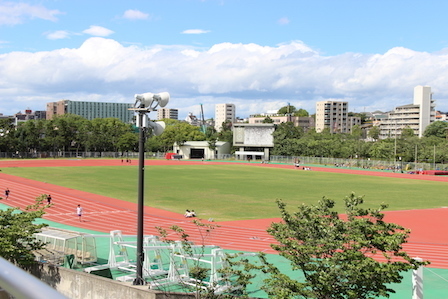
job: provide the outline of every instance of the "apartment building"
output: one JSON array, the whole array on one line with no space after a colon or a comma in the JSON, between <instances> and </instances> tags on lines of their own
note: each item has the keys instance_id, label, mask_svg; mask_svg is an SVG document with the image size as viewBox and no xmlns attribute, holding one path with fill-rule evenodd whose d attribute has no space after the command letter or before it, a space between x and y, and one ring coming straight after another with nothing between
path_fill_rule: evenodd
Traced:
<instances>
[{"instance_id":1,"label":"apartment building","mask_svg":"<svg viewBox=\"0 0 448 299\"><path fill-rule=\"evenodd\" d=\"M222 130L222 123L228 120L233 123L235 122L235 112L236 112L234 104L229 104L225 103L227 104L216 104L215 107L215 128L218 132Z\"/></svg>"},{"instance_id":2,"label":"apartment building","mask_svg":"<svg viewBox=\"0 0 448 299\"><path fill-rule=\"evenodd\" d=\"M162 108L158 108L157 110L158 120L167 119L173 119L177 120L178 118L178 109Z\"/></svg>"},{"instance_id":3,"label":"apartment building","mask_svg":"<svg viewBox=\"0 0 448 299\"><path fill-rule=\"evenodd\" d=\"M301 117L297 116L280 114L272 113L263 113L261 114L250 115L248 121L249 124L259 124L264 123L264 120L269 117L273 122L274 124L278 124L288 122L293 122L294 126L301 127L306 131L311 128L315 127L314 117Z\"/></svg>"},{"instance_id":4,"label":"apartment building","mask_svg":"<svg viewBox=\"0 0 448 299\"><path fill-rule=\"evenodd\" d=\"M46 119L52 119L56 115L73 114L81 116L89 120L96 118L117 118L126 123L132 123L134 115L133 111L128 110L134 106L128 103L116 103L94 102L80 101L63 100L56 102L47 102Z\"/></svg>"},{"instance_id":5,"label":"apartment building","mask_svg":"<svg viewBox=\"0 0 448 299\"><path fill-rule=\"evenodd\" d=\"M349 131L347 124L348 116L348 102L334 101L320 101L316 103L316 121L315 126L317 132L322 132L325 128L329 128L331 133L348 133Z\"/></svg>"},{"instance_id":6,"label":"apartment building","mask_svg":"<svg viewBox=\"0 0 448 299\"><path fill-rule=\"evenodd\" d=\"M396 107L393 111L388 113L388 117L380 122L380 134L379 138L383 139L391 137L393 138L401 135L401 131L405 128L409 127L413 130L415 135L421 138L427 126L431 123L435 121L436 117L435 104L432 96L431 87L427 86L416 86L414 89L414 95L413 104L409 104Z\"/></svg>"}]
</instances>

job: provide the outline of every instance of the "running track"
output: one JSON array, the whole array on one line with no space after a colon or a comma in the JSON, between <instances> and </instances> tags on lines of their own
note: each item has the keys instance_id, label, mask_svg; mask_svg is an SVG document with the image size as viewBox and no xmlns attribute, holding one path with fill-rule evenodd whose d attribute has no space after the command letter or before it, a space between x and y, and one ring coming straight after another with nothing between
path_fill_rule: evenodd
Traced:
<instances>
[{"instance_id":1,"label":"running track","mask_svg":"<svg viewBox=\"0 0 448 299\"><path fill-rule=\"evenodd\" d=\"M8 187L11 191L10 199L1 202L10 206L23 207L34 202L34 198L42 194L52 194L54 205L46 211L44 218L49 220L68 225L107 233L112 230L122 230L124 234L137 235L137 205L116 199L50 184L7 175L0 172L0 189ZM208 236L204 229L199 228L180 214L145 206L145 226L144 231L145 235L157 234L156 226L167 228L173 225L177 225L183 228L190 235L189 239L197 244L214 244L226 249L257 252L276 253L269 247L275 240L265 230L274 221L281 219L264 219L243 221L213 222L220 227L216 227ZM448 269L448 208L385 212L387 221L397 223L412 230L409 242L403 248L413 257L420 257L431 262L430 267ZM0 162L0 169L7 167L106 166L130 165L117 160L57 160L13 160ZM448 177L354 170L341 168L321 168L313 167L313 171L321 171L395 177L407 179L419 179L439 181L448 183ZM211 162L147 160L145 165L202 164L219 164L219 162ZM81 204L84 208L83 222L80 222L75 214L77 204ZM293 168L289 165L251 163L251 166Z\"/></svg>"}]
</instances>

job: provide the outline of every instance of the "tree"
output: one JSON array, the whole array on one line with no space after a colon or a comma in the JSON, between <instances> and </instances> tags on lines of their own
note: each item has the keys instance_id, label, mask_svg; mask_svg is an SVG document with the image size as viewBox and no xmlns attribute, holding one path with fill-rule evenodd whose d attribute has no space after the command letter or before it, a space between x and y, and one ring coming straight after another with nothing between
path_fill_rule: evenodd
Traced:
<instances>
[{"instance_id":1,"label":"tree","mask_svg":"<svg viewBox=\"0 0 448 299\"><path fill-rule=\"evenodd\" d=\"M150 143L153 145L157 144L161 146L156 150L159 151L165 152L172 149L175 142L179 145L181 145L187 141L201 141L205 140L206 136L205 134L201 132L199 127L188 124L188 123L170 119L164 119L166 127L162 135L153 137L154 140ZM155 148L152 149L155 151Z\"/></svg>"},{"instance_id":2,"label":"tree","mask_svg":"<svg viewBox=\"0 0 448 299\"><path fill-rule=\"evenodd\" d=\"M117 144L118 149L123 152L132 151L138 151L138 146L139 138L137 134L132 132L125 132L125 133L119 136Z\"/></svg>"},{"instance_id":3,"label":"tree","mask_svg":"<svg viewBox=\"0 0 448 299\"><path fill-rule=\"evenodd\" d=\"M448 124L447 122L439 121L435 121L427 126L424 132L424 137L428 137L433 136L441 138L447 138L448 134Z\"/></svg>"},{"instance_id":4,"label":"tree","mask_svg":"<svg viewBox=\"0 0 448 299\"><path fill-rule=\"evenodd\" d=\"M359 140L361 139L363 134L361 126L357 125L354 125L351 130L351 136L355 139Z\"/></svg>"},{"instance_id":5,"label":"tree","mask_svg":"<svg viewBox=\"0 0 448 299\"><path fill-rule=\"evenodd\" d=\"M372 126L368 132L368 136L373 139L376 140L380 139L379 138L380 133L380 129L379 126Z\"/></svg>"},{"instance_id":6,"label":"tree","mask_svg":"<svg viewBox=\"0 0 448 299\"><path fill-rule=\"evenodd\" d=\"M296 144L296 140L300 138L304 135L303 128L294 126L293 122L287 122L285 123L281 123L277 125L275 130L273 134L274 142L273 154L278 155L289 155L291 156L298 155L300 151Z\"/></svg>"},{"instance_id":7,"label":"tree","mask_svg":"<svg viewBox=\"0 0 448 299\"><path fill-rule=\"evenodd\" d=\"M42 243L34 238L33 234L39 232L41 228L47 226L47 224L34 224L35 218L41 218L45 213L44 211L47 206L42 205L42 202L46 199L46 195L42 195L38 197L37 196L35 204L28 206L23 210L16 208L9 208L6 210L0 210L0 256L8 260L13 263L25 266L33 264L35 258L32 251L42 249L45 244Z\"/></svg>"},{"instance_id":8,"label":"tree","mask_svg":"<svg viewBox=\"0 0 448 299\"><path fill-rule=\"evenodd\" d=\"M274 119L273 121L268 115L262 122L263 123L274 123Z\"/></svg>"},{"instance_id":9,"label":"tree","mask_svg":"<svg viewBox=\"0 0 448 299\"><path fill-rule=\"evenodd\" d=\"M410 232L399 225L384 221L382 210L388 206L384 205L376 209L366 209L359 207L363 202L363 198L352 194L345 199L346 220L340 217L334 209L335 202L325 197L313 206L303 205L298 207L298 211L292 214L286 210L286 204L279 200L277 202L284 222L272 223L267 231L280 243L271 245L282 256L291 261L294 270L302 270L304 277L303 283L281 273L274 265L268 264L267 272L272 274L265 281L264 290L273 298L291 298L348 299L375 298L379 296L387 296L395 291L387 286L391 283L399 283L402 279L400 272L414 269L429 263L416 261L407 255L402 249L402 244L406 242ZM376 254L385 258L386 262L377 261L373 258Z\"/></svg>"},{"instance_id":10,"label":"tree","mask_svg":"<svg viewBox=\"0 0 448 299\"><path fill-rule=\"evenodd\" d=\"M407 126L401 130L401 136L399 136L403 139L407 139L412 138L415 136L416 136L413 129L408 126Z\"/></svg>"},{"instance_id":11,"label":"tree","mask_svg":"<svg viewBox=\"0 0 448 299\"><path fill-rule=\"evenodd\" d=\"M379 159L393 159L394 153L394 144L392 139L386 139L378 142L375 142L370 149L370 153L369 153L371 157Z\"/></svg>"},{"instance_id":12,"label":"tree","mask_svg":"<svg viewBox=\"0 0 448 299\"><path fill-rule=\"evenodd\" d=\"M13 120L9 118L4 118L6 119L0 119L0 151L4 152L9 151L15 148L14 144L12 143L15 143L14 132L15 128L14 127Z\"/></svg>"},{"instance_id":13,"label":"tree","mask_svg":"<svg viewBox=\"0 0 448 299\"><path fill-rule=\"evenodd\" d=\"M293 114L297 111L295 106L290 105L286 105L288 106L285 106L279 109L277 113L280 114Z\"/></svg>"},{"instance_id":14,"label":"tree","mask_svg":"<svg viewBox=\"0 0 448 299\"><path fill-rule=\"evenodd\" d=\"M31 120L20 124L15 131L15 135L17 142L17 149L21 152L28 152L32 150L35 150L39 143L40 133L36 126L36 120Z\"/></svg>"},{"instance_id":15,"label":"tree","mask_svg":"<svg viewBox=\"0 0 448 299\"><path fill-rule=\"evenodd\" d=\"M294 115L300 117L308 117L309 115L308 111L304 109L301 108L295 112Z\"/></svg>"}]
</instances>

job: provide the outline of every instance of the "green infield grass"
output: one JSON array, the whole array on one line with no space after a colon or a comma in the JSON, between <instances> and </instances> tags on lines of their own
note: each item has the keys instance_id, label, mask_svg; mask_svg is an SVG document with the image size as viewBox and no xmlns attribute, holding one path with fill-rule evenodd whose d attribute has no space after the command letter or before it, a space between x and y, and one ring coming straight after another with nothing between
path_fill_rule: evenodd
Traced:
<instances>
[{"instance_id":1,"label":"green infield grass","mask_svg":"<svg viewBox=\"0 0 448 299\"><path fill-rule=\"evenodd\" d=\"M429 181L346 174L306 171L235 164L226 164L222 165L188 165L146 166L145 171L145 205L176 212L182 213L187 209L194 209L202 219L212 218L216 221L254 219L280 217L274 200L283 199L291 209L303 203L314 204L324 196L336 200L336 209L343 213L343 198L353 192L358 195L364 195L365 207L378 207L382 202L389 205L388 210L397 210L439 208L446 205L446 183ZM92 167L42 167L2 168L4 173L23 177L137 203L137 193L138 171L137 166L110 166Z\"/></svg>"}]
</instances>

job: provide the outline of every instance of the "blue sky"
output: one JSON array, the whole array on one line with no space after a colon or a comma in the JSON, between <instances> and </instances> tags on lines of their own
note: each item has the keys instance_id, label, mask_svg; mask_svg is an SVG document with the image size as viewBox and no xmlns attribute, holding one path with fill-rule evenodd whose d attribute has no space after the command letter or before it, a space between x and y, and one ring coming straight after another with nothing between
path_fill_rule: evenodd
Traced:
<instances>
[{"instance_id":1,"label":"blue sky","mask_svg":"<svg viewBox=\"0 0 448 299\"><path fill-rule=\"evenodd\" d=\"M132 102L135 93L169 91L172 98L168 107L178 108L181 120L190 112L198 115L202 103L206 117L214 117L214 103L235 103L238 117L246 117L250 114L275 111L288 103L314 113L316 100L343 100L349 102L349 110L358 112L379 110L388 111L399 105L412 103L413 89L415 85L429 85L432 89L438 110L448 111L448 17L448 1L384 0L276 0L172 0L168 1L136 0L119 1L115 0L42 0L0 1L0 113L7 115L29 108L33 110L45 110L45 103L62 99L113 102Z\"/></svg>"}]
</instances>

